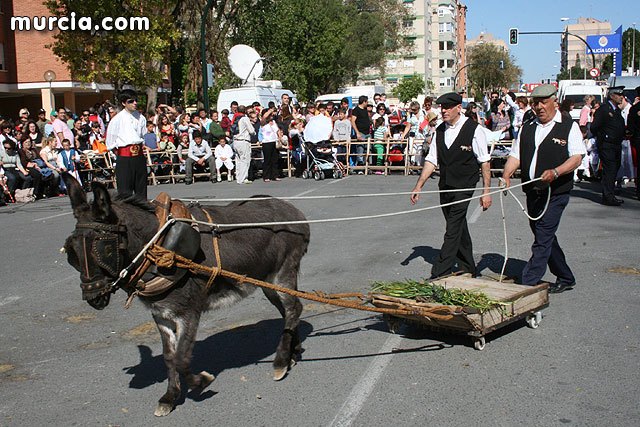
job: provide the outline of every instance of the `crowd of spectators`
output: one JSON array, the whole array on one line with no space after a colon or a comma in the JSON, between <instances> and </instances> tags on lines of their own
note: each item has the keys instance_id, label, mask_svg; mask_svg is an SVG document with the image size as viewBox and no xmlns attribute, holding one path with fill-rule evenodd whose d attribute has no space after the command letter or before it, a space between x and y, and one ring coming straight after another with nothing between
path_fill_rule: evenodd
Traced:
<instances>
[{"instance_id":1,"label":"crowd of spectators","mask_svg":"<svg viewBox=\"0 0 640 427\"><path fill-rule=\"evenodd\" d=\"M391 105L384 94L375 94L373 99L360 95L357 105L351 105L350 98L343 98L340 103L308 103L305 107L292 103L285 93L278 104L271 102L264 106L257 102L246 106L233 102L229 109L207 111L203 109L190 113L181 108L162 104L157 106L156 113L147 116L147 134L143 137L152 162L149 171L157 172L166 167L177 168L187 185L193 182L195 172L206 173L212 182L221 182L224 169L230 182L235 174L238 183L247 184L257 177L256 169L262 170L262 179L267 182L280 180L280 152L288 149L299 174L306 149L310 146L327 140L350 143L351 152L346 153L343 145L333 149L333 157L354 166L362 166L365 162L379 166L385 162L404 161L405 155L412 166L422 165L438 125L442 122L439 110L433 106L433 97L426 97L422 103L412 102L402 105ZM105 145L105 138L110 119L118 112L112 104L106 102L75 113L63 107L51 112L40 109L35 117L24 107L15 120L4 118L0 120L0 182L4 191L0 203L14 201L17 191L30 189L33 199L65 195L65 187L60 177L61 171L67 171L84 184L93 179L107 178L111 173L99 157L95 160L91 173L83 173L87 168L86 158L98 154L110 156ZM517 97L505 89L487 94L482 103L472 102L465 106L465 114L483 126L489 141L498 142L516 138L522 125L535 117L527 97ZM318 122L317 117L325 117L331 131L318 137L308 138L306 127ZM591 99L581 113L580 124L587 126L597 106ZM371 145L370 158L365 158L366 144ZM388 141L399 141L387 153ZM251 158L261 158L261 164L255 165ZM567 104L562 110L571 109Z\"/></svg>"}]
</instances>

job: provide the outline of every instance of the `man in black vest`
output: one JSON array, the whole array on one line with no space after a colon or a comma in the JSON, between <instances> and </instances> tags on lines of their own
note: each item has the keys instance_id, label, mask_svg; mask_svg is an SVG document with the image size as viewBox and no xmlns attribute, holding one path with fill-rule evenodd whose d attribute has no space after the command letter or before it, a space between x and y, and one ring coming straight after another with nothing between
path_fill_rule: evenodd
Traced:
<instances>
[{"instance_id":1,"label":"man in black vest","mask_svg":"<svg viewBox=\"0 0 640 427\"><path fill-rule=\"evenodd\" d=\"M610 206L620 206L624 200L616 198L614 194L615 182L616 177L621 165L622 142L625 137L625 121L621 113L621 109L619 105L624 97L623 92L624 86L610 87L608 93L608 102L602 104L596 111L590 129L596 138L598 152L602 166L602 204Z\"/></svg>"},{"instance_id":2,"label":"man in black vest","mask_svg":"<svg viewBox=\"0 0 640 427\"><path fill-rule=\"evenodd\" d=\"M579 166L586 151L578 124L572 121L568 114L563 114L558 110L555 86L547 84L536 87L532 93L533 103L537 119L523 125L505 166L503 177L508 188L512 174L520 167L522 182L528 182L537 178L542 179L523 186L527 199L527 210L531 217L540 217L549 199L547 208L542 217L534 221L530 219L530 227L534 235L534 242L532 246L532 255L522 272L522 285L538 285L545 274L548 265L550 270L557 278L555 284L550 285L549 292L560 293L575 286L575 277L566 262L565 256L557 240L556 233L563 212L569 201L569 193L573 186L573 171Z\"/></svg>"},{"instance_id":3,"label":"man in black vest","mask_svg":"<svg viewBox=\"0 0 640 427\"><path fill-rule=\"evenodd\" d=\"M636 187L636 196L640 201L640 189L638 173L640 170L639 166L640 162L640 101L638 101L630 108L627 120L627 127L631 135L631 144L635 149L637 154L635 159L636 175L635 183ZM640 96L640 86L635 88L637 101Z\"/></svg>"},{"instance_id":4,"label":"man in black vest","mask_svg":"<svg viewBox=\"0 0 640 427\"><path fill-rule=\"evenodd\" d=\"M476 272L471 239L468 228L466 216L470 201L479 178L479 170L482 170L484 194L480 199L480 204L485 211L491 206L491 198L488 194L491 180L488 149L485 134L475 121L469 119L461 114L462 97L454 91L441 96L435 101L440 105L444 122L436 128L435 146L429 151L421 174L411 194L410 200L413 205L418 201L423 187L438 165L440 169L439 190L467 189L467 191L455 192L440 192L440 204L455 203L449 206L441 207L446 221L446 228L443 244L438 258L433 266L431 278L435 278L450 274L456 261L460 270L475 276Z\"/></svg>"}]
</instances>

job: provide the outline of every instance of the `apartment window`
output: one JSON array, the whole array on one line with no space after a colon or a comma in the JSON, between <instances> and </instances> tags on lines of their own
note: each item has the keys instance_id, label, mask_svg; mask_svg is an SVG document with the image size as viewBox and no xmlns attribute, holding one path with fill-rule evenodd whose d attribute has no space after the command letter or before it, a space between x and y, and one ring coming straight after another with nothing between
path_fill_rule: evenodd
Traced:
<instances>
[{"instance_id":1,"label":"apartment window","mask_svg":"<svg viewBox=\"0 0 640 427\"><path fill-rule=\"evenodd\" d=\"M392 69L397 67L397 61L395 60L387 60L387 67Z\"/></svg>"},{"instance_id":2,"label":"apartment window","mask_svg":"<svg viewBox=\"0 0 640 427\"><path fill-rule=\"evenodd\" d=\"M452 85L452 78L448 77L444 78L440 78L440 87L451 87Z\"/></svg>"},{"instance_id":3,"label":"apartment window","mask_svg":"<svg viewBox=\"0 0 640 427\"><path fill-rule=\"evenodd\" d=\"M414 20L412 19L406 19L404 20L403 21L403 25L402 23L403 28L413 28L414 24Z\"/></svg>"},{"instance_id":4,"label":"apartment window","mask_svg":"<svg viewBox=\"0 0 640 427\"><path fill-rule=\"evenodd\" d=\"M446 23L439 23L439 33L443 33L452 32L452 23L448 22Z\"/></svg>"},{"instance_id":5,"label":"apartment window","mask_svg":"<svg viewBox=\"0 0 640 427\"><path fill-rule=\"evenodd\" d=\"M4 50L4 46L1 42L0 45L0 70L5 70L5 61Z\"/></svg>"},{"instance_id":6,"label":"apartment window","mask_svg":"<svg viewBox=\"0 0 640 427\"><path fill-rule=\"evenodd\" d=\"M439 41L439 50L443 51L452 50L454 49L452 41Z\"/></svg>"},{"instance_id":7,"label":"apartment window","mask_svg":"<svg viewBox=\"0 0 640 427\"><path fill-rule=\"evenodd\" d=\"M443 69L452 68L454 64L454 60L452 59L440 59L439 61L439 65L441 69Z\"/></svg>"}]
</instances>

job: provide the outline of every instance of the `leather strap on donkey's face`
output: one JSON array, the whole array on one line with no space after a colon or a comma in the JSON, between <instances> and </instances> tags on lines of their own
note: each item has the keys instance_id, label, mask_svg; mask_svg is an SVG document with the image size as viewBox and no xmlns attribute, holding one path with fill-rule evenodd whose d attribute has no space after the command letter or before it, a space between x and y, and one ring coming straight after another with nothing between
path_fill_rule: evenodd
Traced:
<instances>
[{"instance_id":1,"label":"leather strap on donkey's face","mask_svg":"<svg viewBox=\"0 0 640 427\"><path fill-rule=\"evenodd\" d=\"M127 248L127 235L125 226L118 224L107 224L94 222L88 223L78 223L75 228L84 229L89 229L96 232L97 234L93 241L91 251L92 249L97 265L106 271L113 277L117 277L125 264L125 259ZM88 264L88 254L84 254L84 262Z\"/></svg>"}]
</instances>

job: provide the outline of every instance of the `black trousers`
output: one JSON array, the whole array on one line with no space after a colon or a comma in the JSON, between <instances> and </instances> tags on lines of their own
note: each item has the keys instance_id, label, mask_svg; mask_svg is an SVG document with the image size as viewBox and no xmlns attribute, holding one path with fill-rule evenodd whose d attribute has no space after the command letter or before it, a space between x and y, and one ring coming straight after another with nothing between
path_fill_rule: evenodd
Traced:
<instances>
[{"instance_id":1,"label":"black trousers","mask_svg":"<svg viewBox=\"0 0 640 427\"><path fill-rule=\"evenodd\" d=\"M449 206L441 207L446 221L446 228L443 245L442 245L439 256L432 268L432 277L439 277L451 273L454 265L457 261L459 269L464 272L470 273L475 275L475 263L473 257L472 241L470 236L466 217L468 208L470 201L467 201ZM472 197L474 191L467 191L463 192L454 192L440 193L440 203L444 204L458 201Z\"/></svg>"},{"instance_id":2,"label":"black trousers","mask_svg":"<svg viewBox=\"0 0 640 427\"><path fill-rule=\"evenodd\" d=\"M147 201L147 176L146 157L143 155L133 157L117 156L115 171L118 195L125 197L135 195Z\"/></svg>"},{"instance_id":3,"label":"black trousers","mask_svg":"<svg viewBox=\"0 0 640 427\"><path fill-rule=\"evenodd\" d=\"M532 246L532 254L522 273L522 285L535 285L539 283L545 274L548 265L550 270L557 278L556 283L571 284L575 282L575 278L566 261L565 255L558 242L556 234L563 212L569 201L569 193L552 195L545 215L539 221L530 221L530 227L534 235L534 242ZM527 208L530 216L535 217L539 216L543 209L546 202L547 193L543 192L539 193L529 192L527 196Z\"/></svg>"},{"instance_id":4,"label":"black trousers","mask_svg":"<svg viewBox=\"0 0 640 427\"><path fill-rule=\"evenodd\" d=\"M597 145L599 155L602 166L602 194L603 200L611 201L614 197L615 180L621 165L621 144L602 142Z\"/></svg>"},{"instance_id":5,"label":"black trousers","mask_svg":"<svg viewBox=\"0 0 640 427\"><path fill-rule=\"evenodd\" d=\"M276 148L276 142L262 142L263 162L263 179L268 179L273 180L279 177L278 163L279 161L279 152Z\"/></svg>"}]
</instances>

